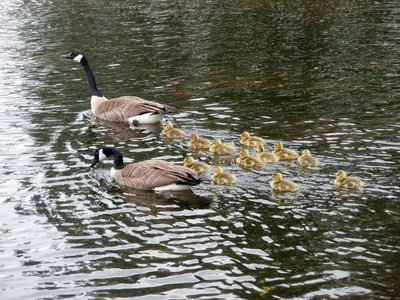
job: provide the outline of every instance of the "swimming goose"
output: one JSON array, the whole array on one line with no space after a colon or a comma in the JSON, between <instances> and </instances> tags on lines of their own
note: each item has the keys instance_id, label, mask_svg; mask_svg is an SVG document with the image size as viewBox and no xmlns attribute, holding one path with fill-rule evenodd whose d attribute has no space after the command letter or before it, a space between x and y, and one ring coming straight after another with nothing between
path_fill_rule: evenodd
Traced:
<instances>
[{"instance_id":1,"label":"swimming goose","mask_svg":"<svg viewBox=\"0 0 400 300\"><path fill-rule=\"evenodd\" d=\"M189 168L193 170L198 174L200 174L208 171L211 168L205 163L200 161L196 161L192 158L194 157L187 156L186 158L185 156L183 163L184 167L185 167Z\"/></svg>"},{"instance_id":2,"label":"swimming goose","mask_svg":"<svg viewBox=\"0 0 400 300\"><path fill-rule=\"evenodd\" d=\"M153 189L157 191L172 190L184 190L189 189L193 186L199 184L201 181L196 172L188 168L165 161L161 160L148 160L130 164L124 165L121 152L116 147L103 147L96 150L94 156L94 160L90 167L94 167L97 163L106 159L112 156L114 157L114 164L110 172L111 177L120 185L136 189L149 190Z\"/></svg>"},{"instance_id":3,"label":"swimming goose","mask_svg":"<svg viewBox=\"0 0 400 300\"><path fill-rule=\"evenodd\" d=\"M270 185L272 189L278 192L294 192L298 191L298 185L295 183L289 180L283 179L282 174L278 172L274 172L272 176L272 180L270 181Z\"/></svg>"},{"instance_id":4,"label":"swimming goose","mask_svg":"<svg viewBox=\"0 0 400 300\"><path fill-rule=\"evenodd\" d=\"M173 124L170 122L168 121L163 124L163 129L161 133L162 134L167 138L174 139L184 139L186 135L185 136L185 132L181 129L175 128Z\"/></svg>"},{"instance_id":5,"label":"swimming goose","mask_svg":"<svg viewBox=\"0 0 400 300\"><path fill-rule=\"evenodd\" d=\"M209 149L209 151L217 155L230 155L234 154L235 150L234 150L233 146L227 144L223 144L220 139L215 139L212 143Z\"/></svg>"},{"instance_id":6,"label":"swimming goose","mask_svg":"<svg viewBox=\"0 0 400 300\"><path fill-rule=\"evenodd\" d=\"M207 139L201 138L196 134L192 132L189 143L189 148L191 148L193 150L207 150L209 149L211 145L211 141Z\"/></svg>"},{"instance_id":7,"label":"swimming goose","mask_svg":"<svg viewBox=\"0 0 400 300\"><path fill-rule=\"evenodd\" d=\"M239 156L236 161L239 165L245 168L261 168L264 164L260 159L253 157L249 155L249 151L246 149L242 149L240 152Z\"/></svg>"},{"instance_id":8,"label":"swimming goose","mask_svg":"<svg viewBox=\"0 0 400 300\"><path fill-rule=\"evenodd\" d=\"M270 152L265 152L265 149L263 144L259 143L256 147L256 157L265 163L271 163L279 161L279 157L275 154Z\"/></svg>"},{"instance_id":9,"label":"swimming goose","mask_svg":"<svg viewBox=\"0 0 400 300\"><path fill-rule=\"evenodd\" d=\"M250 135L247 131L243 131L240 137L240 144L250 147L254 147L255 146L259 143L261 144L265 144L265 140L263 138L255 136L250 136Z\"/></svg>"},{"instance_id":10,"label":"swimming goose","mask_svg":"<svg viewBox=\"0 0 400 300\"><path fill-rule=\"evenodd\" d=\"M277 155L279 158L279 160L294 160L298 158L298 156L297 152L291 149L285 148L283 148L283 145L281 141L277 141L274 145L274 148L273 153Z\"/></svg>"},{"instance_id":11,"label":"swimming goose","mask_svg":"<svg viewBox=\"0 0 400 300\"><path fill-rule=\"evenodd\" d=\"M236 177L234 174L230 173L225 173L222 168L223 167L217 166L216 166L214 170L212 177L211 175L211 179L215 184L224 185L231 185L236 183L237 181Z\"/></svg>"},{"instance_id":12,"label":"swimming goose","mask_svg":"<svg viewBox=\"0 0 400 300\"><path fill-rule=\"evenodd\" d=\"M174 107L147 100L134 96L124 96L109 100L98 90L93 72L84 53L78 50L76 50L64 56L63 57L80 63L86 71L91 93L91 108L93 115L101 119L116 122L128 122L135 125L156 123L161 121L165 114L171 113L177 111Z\"/></svg>"},{"instance_id":13,"label":"swimming goose","mask_svg":"<svg viewBox=\"0 0 400 300\"><path fill-rule=\"evenodd\" d=\"M303 149L301 153L301 155L298 159L300 166L307 167L315 167L319 165L319 162L317 158L313 157L308 149Z\"/></svg>"},{"instance_id":14,"label":"swimming goose","mask_svg":"<svg viewBox=\"0 0 400 300\"><path fill-rule=\"evenodd\" d=\"M347 176L346 172L342 170L338 170L336 174L336 179L334 180L334 184L338 187L350 189L355 189L364 186L364 182L360 179L357 177Z\"/></svg>"}]
</instances>

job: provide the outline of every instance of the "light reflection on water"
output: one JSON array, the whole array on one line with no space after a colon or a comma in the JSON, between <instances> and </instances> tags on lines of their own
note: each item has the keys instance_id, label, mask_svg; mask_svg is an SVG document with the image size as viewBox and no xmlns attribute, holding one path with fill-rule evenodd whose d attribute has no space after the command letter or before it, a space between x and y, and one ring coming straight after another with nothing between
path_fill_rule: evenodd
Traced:
<instances>
[{"instance_id":1,"label":"light reflection on water","mask_svg":"<svg viewBox=\"0 0 400 300\"><path fill-rule=\"evenodd\" d=\"M367 4L364 13L350 4L346 16L341 8L324 5L313 11L301 6L289 11L285 5L260 7L242 0L237 8L185 3L179 7L166 2L140 3L121 9L114 5L106 18L113 21L99 30L92 21L105 19L102 11L90 8L90 1L63 6L49 1L25 2L9 1L0 20L4 58L0 62L1 129L0 136L4 149L0 161L2 167L0 193L2 199L1 272L2 284L1 297L7 299L56 297L91 298L115 298L216 299L273 297L280 298L389 297L397 295L396 256L398 249L398 207L399 123L397 91L396 50L397 33L391 20L391 10L397 4L389 1L376 10ZM138 128L98 121L90 117L87 85L82 68L61 60L61 55L82 44L89 55L102 91L111 97L131 93L151 99L160 99L179 108L181 112L168 118L189 133L194 132L209 139L217 137L239 149L239 135L242 130L265 137L269 151L274 141L280 139L289 147L298 150L307 147L323 162L317 170L300 169L294 162L282 162L254 171L245 171L235 165L234 158L215 158L205 153L190 153L186 140L178 143L163 143L159 125ZM115 145L122 149L126 163L159 157L182 165L183 156L191 154L211 164L221 164L239 177L237 185L230 187L215 186L208 181L194 188L192 193L160 194L126 189L116 186L109 178L110 162L105 162L93 170L89 169L94 149L104 145ZM332 184L335 173L340 167L365 180L367 186L360 192L337 191ZM297 194L284 195L271 192L268 182L276 168L301 186ZM341 25L347 17L356 31ZM82 28L93 35L81 36Z\"/></svg>"}]
</instances>

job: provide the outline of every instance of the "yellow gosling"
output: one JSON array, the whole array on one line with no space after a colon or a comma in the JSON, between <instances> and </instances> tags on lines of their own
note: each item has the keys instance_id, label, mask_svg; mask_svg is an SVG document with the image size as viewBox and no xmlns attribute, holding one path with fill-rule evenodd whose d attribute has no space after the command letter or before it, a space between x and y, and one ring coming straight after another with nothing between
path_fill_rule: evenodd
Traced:
<instances>
[{"instance_id":1,"label":"yellow gosling","mask_svg":"<svg viewBox=\"0 0 400 300\"><path fill-rule=\"evenodd\" d=\"M265 144L265 140L263 138L255 136L251 136L247 131L243 131L240 137L240 144L250 147L255 147L257 144L262 143L260 144Z\"/></svg>"},{"instance_id":2,"label":"yellow gosling","mask_svg":"<svg viewBox=\"0 0 400 300\"><path fill-rule=\"evenodd\" d=\"M274 172L272 176L272 180L270 181L270 185L273 190L280 192L295 192L299 189L297 184L289 180L287 180L283 179L282 174L278 172Z\"/></svg>"},{"instance_id":3,"label":"yellow gosling","mask_svg":"<svg viewBox=\"0 0 400 300\"><path fill-rule=\"evenodd\" d=\"M265 152L265 150L264 145L259 143L256 147L256 158L257 158L263 162L266 163L273 163L279 161L279 157L275 154L270 152Z\"/></svg>"},{"instance_id":4,"label":"yellow gosling","mask_svg":"<svg viewBox=\"0 0 400 300\"><path fill-rule=\"evenodd\" d=\"M183 163L184 166L189 168L193 170L198 174L200 174L206 172L210 170L210 167L205 163L200 161L196 161L192 158L194 157L187 156L189 157L185 157Z\"/></svg>"},{"instance_id":5,"label":"yellow gosling","mask_svg":"<svg viewBox=\"0 0 400 300\"><path fill-rule=\"evenodd\" d=\"M337 187L349 189L356 189L361 187L364 186L364 182L360 179L357 177L355 177L347 176L346 172L342 170L338 170L336 174L336 178L334 181L334 183Z\"/></svg>"},{"instance_id":6,"label":"yellow gosling","mask_svg":"<svg viewBox=\"0 0 400 300\"><path fill-rule=\"evenodd\" d=\"M181 129L175 128L173 124L169 121L163 124L163 129L161 133L162 134L167 138L174 139L184 139L186 135L185 136L185 132Z\"/></svg>"},{"instance_id":7,"label":"yellow gosling","mask_svg":"<svg viewBox=\"0 0 400 300\"><path fill-rule=\"evenodd\" d=\"M300 166L305 167L317 167L319 164L319 160L311 155L310 151L307 149L303 149L301 153L301 155L298 159Z\"/></svg>"},{"instance_id":8,"label":"yellow gosling","mask_svg":"<svg viewBox=\"0 0 400 300\"><path fill-rule=\"evenodd\" d=\"M207 139L201 138L196 134L192 132L189 143L189 148L191 148L193 150L207 150L209 149L211 145L211 141Z\"/></svg>"},{"instance_id":9,"label":"yellow gosling","mask_svg":"<svg viewBox=\"0 0 400 300\"><path fill-rule=\"evenodd\" d=\"M212 143L209 149L209 151L217 155L231 155L235 153L233 146L227 144L223 144L220 139L215 139Z\"/></svg>"},{"instance_id":10,"label":"yellow gosling","mask_svg":"<svg viewBox=\"0 0 400 300\"><path fill-rule=\"evenodd\" d=\"M291 149L285 148L283 148L283 145L281 141L277 141L274 145L274 149L273 153L277 155L279 158L279 160L294 160L298 158L298 156L297 152Z\"/></svg>"},{"instance_id":11,"label":"yellow gosling","mask_svg":"<svg viewBox=\"0 0 400 300\"><path fill-rule=\"evenodd\" d=\"M211 177L211 182L212 180L215 184L222 185L231 185L236 183L237 181L236 177L234 174L230 173L224 173L223 169L219 166L216 166L214 170L213 174Z\"/></svg>"},{"instance_id":12,"label":"yellow gosling","mask_svg":"<svg viewBox=\"0 0 400 300\"><path fill-rule=\"evenodd\" d=\"M262 161L257 158L253 157L249 155L249 151L247 149L243 149L242 151L241 149L239 156L236 161L239 165L245 168L261 168L264 164Z\"/></svg>"}]
</instances>

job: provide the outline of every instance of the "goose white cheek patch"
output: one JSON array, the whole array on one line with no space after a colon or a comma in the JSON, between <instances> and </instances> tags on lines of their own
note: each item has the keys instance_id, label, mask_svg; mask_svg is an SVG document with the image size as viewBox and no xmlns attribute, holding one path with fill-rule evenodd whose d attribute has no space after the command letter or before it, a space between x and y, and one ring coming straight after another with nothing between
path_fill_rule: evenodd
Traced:
<instances>
[{"instance_id":1,"label":"goose white cheek patch","mask_svg":"<svg viewBox=\"0 0 400 300\"><path fill-rule=\"evenodd\" d=\"M102 149L100 149L99 152L99 161L103 161L103 160L107 159L107 156L104 154Z\"/></svg>"},{"instance_id":2,"label":"goose white cheek patch","mask_svg":"<svg viewBox=\"0 0 400 300\"><path fill-rule=\"evenodd\" d=\"M80 54L76 56L73 60L79 62L80 63L83 56L84 55Z\"/></svg>"}]
</instances>

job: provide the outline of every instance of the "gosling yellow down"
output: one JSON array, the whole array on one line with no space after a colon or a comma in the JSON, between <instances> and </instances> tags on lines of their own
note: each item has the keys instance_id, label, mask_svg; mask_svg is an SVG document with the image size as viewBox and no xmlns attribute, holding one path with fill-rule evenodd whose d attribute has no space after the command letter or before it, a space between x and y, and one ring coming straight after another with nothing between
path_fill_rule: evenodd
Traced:
<instances>
[{"instance_id":1,"label":"gosling yellow down","mask_svg":"<svg viewBox=\"0 0 400 300\"><path fill-rule=\"evenodd\" d=\"M285 148L284 148L282 143L281 141L277 141L274 145L274 149L273 153L277 155L279 158L279 160L295 160L299 157L298 156L297 152L291 149Z\"/></svg>"},{"instance_id":2,"label":"gosling yellow down","mask_svg":"<svg viewBox=\"0 0 400 300\"><path fill-rule=\"evenodd\" d=\"M211 141L207 139L201 138L196 134L192 132L189 143L189 148L191 148L193 150L207 150L209 149L211 145Z\"/></svg>"},{"instance_id":3,"label":"gosling yellow down","mask_svg":"<svg viewBox=\"0 0 400 300\"><path fill-rule=\"evenodd\" d=\"M205 163L200 161L195 161L193 157L189 156L188 156L186 157L185 157L183 162L183 166L189 168L193 170L198 174L200 174L209 171L210 167Z\"/></svg>"},{"instance_id":4,"label":"gosling yellow down","mask_svg":"<svg viewBox=\"0 0 400 300\"><path fill-rule=\"evenodd\" d=\"M298 159L300 166L305 167L317 167L319 164L319 160L311 155L310 151L307 149L303 149L301 153L301 155Z\"/></svg>"},{"instance_id":5,"label":"gosling yellow down","mask_svg":"<svg viewBox=\"0 0 400 300\"><path fill-rule=\"evenodd\" d=\"M217 166L216 166L214 170L213 174L211 177L211 182L212 180L215 184L222 185L231 185L236 183L237 181L236 177L234 174L230 173L225 173L222 168L223 167Z\"/></svg>"},{"instance_id":6,"label":"gosling yellow down","mask_svg":"<svg viewBox=\"0 0 400 300\"><path fill-rule=\"evenodd\" d=\"M346 172L343 170L338 170L336 174L336 178L334 181L334 183L337 187L349 189L356 189L361 187L364 186L364 182L360 179L357 177L347 176Z\"/></svg>"},{"instance_id":7,"label":"gosling yellow down","mask_svg":"<svg viewBox=\"0 0 400 300\"><path fill-rule=\"evenodd\" d=\"M184 139L185 137L185 132L181 129L175 128L173 124L172 123L168 121L163 124L163 129L161 133L162 134L167 138L174 139Z\"/></svg>"},{"instance_id":8,"label":"gosling yellow down","mask_svg":"<svg viewBox=\"0 0 400 300\"><path fill-rule=\"evenodd\" d=\"M255 157L253 157L249 155L249 151L246 149L242 149L240 152L239 156L236 161L239 165L245 168L261 168L264 164L261 160Z\"/></svg>"},{"instance_id":9,"label":"gosling yellow down","mask_svg":"<svg viewBox=\"0 0 400 300\"><path fill-rule=\"evenodd\" d=\"M262 143L260 144L265 144L265 140L263 138L255 136L251 136L248 131L243 131L240 137L240 144L250 147L255 147L257 144Z\"/></svg>"},{"instance_id":10,"label":"gosling yellow down","mask_svg":"<svg viewBox=\"0 0 400 300\"><path fill-rule=\"evenodd\" d=\"M264 146L264 145L259 143L256 147L256 158L260 159L262 162L267 163L273 163L279 161L279 157L275 154L271 152L266 152Z\"/></svg>"},{"instance_id":11,"label":"gosling yellow down","mask_svg":"<svg viewBox=\"0 0 400 300\"><path fill-rule=\"evenodd\" d=\"M220 139L215 139L212 143L209 149L210 152L215 154L216 155L231 155L235 153L233 146L227 144L223 144Z\"/></svg>"},{"instance_id":12,"label":"gosling yellow down","mask_svg":"<svg viewBox=\"0 0 400 300\"><path fill-rule=\"evenodd\" d=\"M283 180L282 174L278 172L274 172L272 176L272 180L270 181L270 185L273 190L275 191L282 192L295 192L299 189L297 184L292 181L284 179Z\"/></svg>"}]
</instances>

